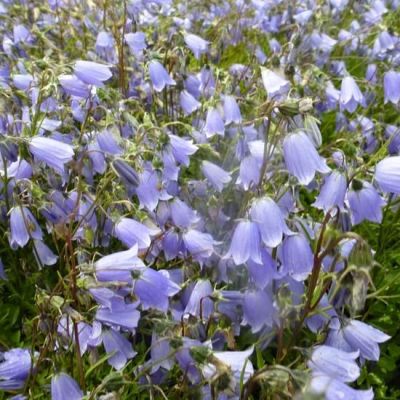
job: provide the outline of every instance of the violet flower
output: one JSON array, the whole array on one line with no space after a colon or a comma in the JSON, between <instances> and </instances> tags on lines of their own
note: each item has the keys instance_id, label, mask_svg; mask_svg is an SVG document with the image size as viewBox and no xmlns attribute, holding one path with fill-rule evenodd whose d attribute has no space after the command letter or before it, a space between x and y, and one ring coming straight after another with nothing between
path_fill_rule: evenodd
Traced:
<instances>
[{"instance_id":1,"label":"violet flower","mask_svg":"<svg viewBox=\"0 0 400 400\"><path fill-rule=\"evenodd\" d=\"M376 166L375 171L375 179L378 183L381 189L385 192L391 193L400 194L400 156L396 156L392 157L388 157L379 162Z\"/></svg>"},{"instance_id":2,"label":"violet flower","mask_svg":"<svg viewBox=\"0 0 400 400\"><path fill-rule=\"evenodd\" d=\"M149 65L149 72L153 87L155 91L160 92L167 86L173 86L177 83L173 80L165 69L158 61L152 60Z\"/></svg>"},{"instance_id":3,"label":"violet flower","mask_svg":"<svg viewBox=\"0 0 400 400\"><path fill-rule=\"evenodd\" d=\"M89 61L84 61L80 60L75 63L74 70L75 75L83 82L87 84L92 85L99 87L104 87L103 83L112 77L112 73L109 65L101 64L95 62Z\"/></svg>"},{"instance_id":4,"label":"violet flower","mask_svg":"<svg viewBox=\"0 0 400 400\"><path fill-rule=\"evenodd\" d=\"M68 144L46 137L42 137L36 136L30 140L29 149L30 151L36 159L43 162L58 172L63 175L64 171L65 164L69 162L73 159L74 155L74 151L72 146Z\"/></svg>"},{"instance_id":5,"label":"violet flower","mask_svg":"<svg viewBox=\"0 0 400 400\"><path fill-rule=\"evenodd\" d=\"M83 397L83 393L79 387L76 381L67 374L65 373L60 373L52 377L51 384L51 400L81 400Z\"/></svg>"},{"instance_id":6,"label":"violet flower","mask_svg":"<svg viewBox=\"0 0 400 400\"><path fill-rule=\"evenodd\" d=\"M308 185L314 178L316 171L323 173L327 173L331 170L327 165L325 160L320 156L307 135L303 132L289 134L284 140L283 145L283 152L286 166L289 172L297 178L301 184Z\"/></svg>"}]
</instances>

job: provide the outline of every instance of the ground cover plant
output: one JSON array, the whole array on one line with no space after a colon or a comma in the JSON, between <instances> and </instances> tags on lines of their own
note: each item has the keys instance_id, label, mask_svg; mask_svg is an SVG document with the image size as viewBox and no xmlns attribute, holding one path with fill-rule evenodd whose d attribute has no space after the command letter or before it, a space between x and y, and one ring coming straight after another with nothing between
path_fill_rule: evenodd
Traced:
<instances>
[{"instance_id":1,"label":"ground cover plant","mask_svg":"<svg viewBox=\"0 0 400 400\"><path fill-rule=\"evenodd\" d=\"M266 0L115 0L42 0L23 1L1 0L0 11L0 399L329 399L399 399L400 348L398 314L400 303L400 152L400 2L396 0Z\"/></svg>"}]
</instances>

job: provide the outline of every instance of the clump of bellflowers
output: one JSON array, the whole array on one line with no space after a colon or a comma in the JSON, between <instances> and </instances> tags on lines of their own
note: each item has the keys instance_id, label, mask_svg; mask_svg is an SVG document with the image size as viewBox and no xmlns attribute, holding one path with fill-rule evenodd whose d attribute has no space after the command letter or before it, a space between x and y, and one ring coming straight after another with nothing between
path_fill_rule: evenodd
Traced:
<instances>
[{"instance_id":1,"label":"clump of bellflowers","mask_svg":"<svg viewBox=\"0 0 400 400\"><path fill-rule=\"evenodd\" d=\"M393 240L387 226L391 217L395 233L399 216L400 171L398 106L399 100L399 32L390 26L388 16L398 12L399 3L387 0L360 1L349 6L347 1L303 2L215 2L168 0L98 2L40 1L1 3L0 17L0 222L3 234L0 258L0 390L9 398L98 399L144 397L217 399L308 398L386 398L378 378L367 378L382 356L387 361L386 341L393 345L398 328L384 319L374 318L374 306L396 301L385 293L396 286L383 275L394 276L393 258L383 256Z\"/></svg>"}]
</instances>

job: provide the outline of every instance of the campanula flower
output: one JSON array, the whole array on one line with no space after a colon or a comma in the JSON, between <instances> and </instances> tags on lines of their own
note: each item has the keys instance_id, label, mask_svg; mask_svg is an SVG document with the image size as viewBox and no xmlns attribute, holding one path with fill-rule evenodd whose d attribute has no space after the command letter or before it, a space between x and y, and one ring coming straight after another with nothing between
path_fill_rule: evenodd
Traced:
<instances>
[{"instance_id":1,"label":"campanula flower","mask_svg":"<svg viewBox=\"0 0 400 400\"><path fill-rule=\"evenodd\" d=\"M36 159L43 162L58 172L63 175L64 171L65 164L69 162L73 159L74 155L74 151L72 146L68 144L61 142L57 140L46 137L42 137L36 136L30 140L29 149L35 158Z\"/></svg>"},{"instance_id":2,"label":"campanula flower","mask_svg":"<svg viewBox=\"0 0 400 400\"><path fill-rule=\"evenodd\" d=\"M324 183L316 200L312 205L317 208L322 209L327 212L336 206L341 210L344 208L344 202L347 189L347 183L346 179L344 175L337 171L334 171L326 177Z\"/></svg>"},{"instance_id":3,"label":"campanula flower","mask_svg":"<svg viewBox=\"0 0 400 400\"><path fill-rule=\"evenodd\" d=\"M122 218L115 226L115 234L117 238L127 246L131 247L137 244L139 249L144 249L149 247L151 243L151 236L154 232L146 226L138 222L133 219L127 218Z\"/></svg>"},{"instance_id":4,"label":"campanula flower","mask_svg":"<svg viewBox=\"0 0 400 400\"><path fill-rule=\"evenodd\" d=\"M195 58L199 59L201 55L202 54L206 52L208 48L209 42L196 35L192 34L187 34L184 36L184 40L186 44L193 53L195 57Z\"/></svg>"},{"instance_id":5,"label":"campanula flower","mask_svg":"<svg viewBox=\"0 0 400 400\"><path fill-rule=\"evenodd\" d=\"M221 136L224 136L225 128L223 120L219 112L216 108L210 108L207 113L204 129L205 135L206 133L207 138L209 138L217 134Z\"/></svg>"},{"instance_id":6,"label":"campanula flower","mask_svg":"<svg viewBox=\"0 0 400 400\"><path fill-rule=\"evenodd\" d=\"M80 60L75 63L74 70L75 75L83 82L87 84L92 85L99 87L103 87L104 85L103 83L112 77L112 73L109 65L101 64L95 62L89 61L84 61Z\"/></svg>"},{"instance_id":7,"label":"campanula flower","mask_svg":"<svg viewBox=\"0 0 400 400\"><path fill-rule=\"evenodd\" d=\"M242 120L240 109L238 105L234 96L226 95L223 98L223 105L225 124L227 125L231 123L235 123L240 124Z\"/></svg>"},{"instance_id":8,"label":"campanula flower","mask_svg":"<svg viewBox=\"0 0 400 400\"><path fill-rule=\"evenodd\" d=\"M289 92L290 86L290 82L279 75L273 71L269 69L262 67L261 70L262 79L264 87L267 91L268 97L273 98L280 97L285 95Z\"/></svg>"},{"instance_id":9,"label":"campanula flower","mask_svg":"<svg viewBox=\"0 0 400 400\"><path fill-rule=\"evenodd\" d=\"M355 361L359 356L359 352L346 352L330 346L322 345L315 347L310 359L307 364L309 368L311 368L314 373L320 373L343 382L354 382L360 375L360 368Z\"/></svg>"},{"instance_id":10,"label":"campanula flower","mask_svg":"<svg viewBox=\"0 0 400 400\"><path fill-rule=\"evenodd\" d=\"M207 179L210 184L218 191L222 191L224 186L228 184L232 179L229 173L224 170L218 166L208 161L202 161L201 170L204 175Z\"/></svg>"},{"instance_id":11,"label":"campanula flower","mask_svg":"<svg viewBox=\"0 0 400 400\"><path fill-rule=\"evenodd\" d=\"M396 105L400 99L400 72L395 71L391 70L384 74L384 79L383 83L384 91L384 103L390 102Z\"/></svg>"},{"instance_id":12,"label":"campanula flower","mask_svg":"<svg viewBox=\"0 0 400 400\"><path fill-rule=\"evenodd\" d=\"M149 63L149 72L153 87L155 91L160 92L167 86L173 86L177 83L172 79L169 74L163 66L162 64L154 60Z\"/></svg>"},{"instance_id":13,"label":"campanula flower","mask_svg":"<svg viewBox=\"0 0 400 400\"><path fill-rule=\"evenodd\" d=\"M365 107L365 99L356 82L351 76L347 76L342 80L340 96L339 102L340 102L340 111L346 110L352 113L355 111L358 105Z\"/></svg>"},{"instance_id":14,"label":"campanula flower","mask_svg":"<svg viewBox=\"0 0 400 400\"><path fill-rule=\"evenodd\" d=\"M232 258L236 265L242 264L251 259L255 262L261 265L261 247L259 230L257 224L248 220L243 220L238 223L233 234L230 247L225 257L232 257Z\"/></svg>"},{"instance_id":15,"label":"campanula flower","mask_svg":"<svg viewBox=\"0 0 400 400\"><path fill-rule=\"evenodd\" d=\"M103 344L107 354L112 355L107 360L108 363L117 370L121 370L126 364L128 360L134 357L138 353L133 350L131 342L121 333L113 329L106 329L102 334L102 338Z\"/></svg>"},{"instance_id":16,"label":"campanula flower","mask_svg":"<svg viewBox=\"0 0 400 400\"><path fill-rule=\"evenodd\" d=\"M21 206L13 207L10 213L10 232L11 230L10 243L12 248L23 247L26 245L30 238L38 240L42 240L42 232L40 226L31 212L27 207Z\"/></svg>"},{"instance_id":17,"label":"campanula flower","mask_svg":"<svg viewBox=\"0 0 400 400\"><path fill-rule=\"evenodd\" d=\"M378 361L380 355L379 344L388 341L390 337L381 331L361 321L356 320L352 320L343 327L343 336L346 341L354 351L359 350L361 356L365 359L374 361Z\"/></svg>"},{"instance_id":18,"label":"campanula flower","mask_svg":"<svg viewBox=\"0 0 400 400\"><path fill-rule=\"evenodd\" d=\"M251 220L257 223L263 243L267 246L273 248L278 246L282 242L283 234L290 234L291 232L287 226L280 208L270 197L265 197L255 200L250 209Z\"/></svg>"},{"instance_id":19,"label":"campanula flower","mask_svg":"<svg viewBox=\"0 0 400 400\"><path fill-rule=\"evenodd\" d=\"M200 108L201 104L195 97L186 90L183 90L180 94L180 104L183 110L185 115L189 115Z\"/></svg>"},{"instance_id":20,"label":"campanula flower","mask_svg":"<svg viewBox=\"0 0 400 400\"><path fill-rule=\"evenodd\" d=\"M385 192L391 193L400 194L400 156L396 156L392 157L388 157L379 162L376 166L375 171L375 179L378 183L381 189Z\"/></svg>"},{"instance_id":21,"label":"campanula flower","mask_svg":"<svg viewBox=\"0 0 400 400\"><path fill-rule=\"evenodd\" d=\"M0 389L7 390L15 390L23 388L32 368L32 361L30 351L26 349L16 348L0 353Z\"/></svg>"},{"instance_id":22,"label":"campanula flower","mask_svg":"<svg viewBox=\"0 0 400 400\"><path fill-rule=\"evenodd\" d=\"M83 397L83 393L79 387L76 381L67 374L65 373L60 373L52 377L51 384L51 400L81 400Z\"/></svg>"},{"instance_id":23,"label":"campanula flower","mask_svg":"<svg viewBox=\"0 0 400 400\"><path fill-rule=\"evenodd\" d=\"M323 173L327 173L331 170L327 165L325 160L318 153L311 141L305 133L300 132L298 133L289 134L283 141L283 152L286 166L289 172L297 178L301 184L308 185L314 178L316 171Z\"/></svg>"}]
</instances>

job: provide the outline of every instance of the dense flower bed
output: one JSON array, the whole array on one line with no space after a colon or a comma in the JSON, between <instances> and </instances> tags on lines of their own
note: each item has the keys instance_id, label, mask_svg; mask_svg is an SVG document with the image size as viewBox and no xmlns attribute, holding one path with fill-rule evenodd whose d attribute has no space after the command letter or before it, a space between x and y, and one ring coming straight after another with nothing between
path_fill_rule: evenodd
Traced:
<instances>
[{"instance_id":1,"label":"dense flower bed","mask_svg":"<svg viewBox=\"0 0 400 400\"><path fill-rule=\"evenodd\" d=\"M384 216L399 214L400 172L399 102L400 98L400 2L396 0L326 0L322 1L240 0L210 1L136 0L76 0L0 1L0 207L1 243L0 258L0 398L27 399L292 399L373 399L380 379L365 379L380 354L380 344L389 341L390 335L370 321L366 302L377 302L387 286L377 286L375 279L385 245Z\"/></svg>"}]
</instances>

